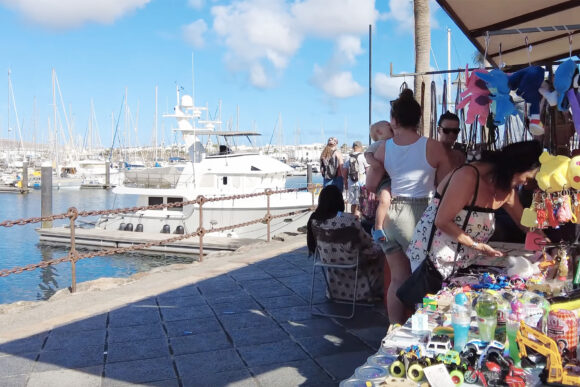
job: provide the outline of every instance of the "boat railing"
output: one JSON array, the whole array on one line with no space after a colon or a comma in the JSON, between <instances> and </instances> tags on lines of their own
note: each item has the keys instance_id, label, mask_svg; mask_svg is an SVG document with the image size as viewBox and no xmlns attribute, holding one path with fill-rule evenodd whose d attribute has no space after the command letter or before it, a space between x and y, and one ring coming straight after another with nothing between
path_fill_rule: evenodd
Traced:
<instances>
[{"instance_id":1,"label":"boat railing","mask_svg":"<svg viewBox=\"0 0 580 387\"><path fill-rule=\"evenodd\" d=\"M308 187L277 190L267 189L261 192L217 197L206 197L202 195L193 200L153 205L104 210L79 211L74 207L70 207L67 212L48 216L8 220L0 222L0 227L6 227L21 226L36 223L41 223L43 228L52 226L53 221L69 219L70 235L70 249L67 255L57 258L23 266L0 270L0 277L5 277L13 274L17 274L66 262L71 262L71 292L76 292L76 263L82 259L92 258L127 253L167 244L194 237L199 237L199 259L203 261L203 239L206 234L226 231L259 223L265 224L267 229L267 242L271 241L271 223L274 219L305 214L315 209L315 199L321 189L321 185L312 184ZM116 214L134 213L138 211L178 207L187 205L198 205L198 210L200 227L194 232L181 234L166 239L147 242L125 247L110 248L89 252L77 251L75 239L76 223L80 217L106 216ZM203 204L212 202L252 198L261 196L265 196L267 203L265 216L241 223L215 228L207 229L203 227ZM312 203L309 208L278 214L271 214L270 201L272 195L295 192L308 191L312 196Z\"/></svg>"}]
</instances>

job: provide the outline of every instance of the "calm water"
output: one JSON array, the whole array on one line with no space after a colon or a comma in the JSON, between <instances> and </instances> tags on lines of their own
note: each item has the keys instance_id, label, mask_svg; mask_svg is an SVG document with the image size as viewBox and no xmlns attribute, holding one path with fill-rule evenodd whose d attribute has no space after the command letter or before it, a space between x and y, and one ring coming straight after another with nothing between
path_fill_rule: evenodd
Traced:
<instances>
[{"instance_id":1,"label":"calm water","mask_svg":"<svg viewBox=\"0 0 580 387\"><path fill-rule=\"evenodd\" d=\"M53 295L57 290L71 286L71 266L69 262L56 265L16 274L12 274L6 277L0 277L0 304L24 300L30 301L46 299ZM38 236L34 229L40 227L39 223L22 226L0 227L0 269L7 269L62 257L68 253L68 248L38 245ZM194 258L126 254L122 255L84 259L77 263L77 283L104 277L127 277L135 273L149 270L155 267L176 263L192 262ZM66 213L68 208L73 206L79 210L94 210L135 206L136 198L113 194L106 190L86 190L62 189L53 191L53 214ZM0 221L34 217L39 217L41 213L41 198L39 190L32 190L28 195L13 194L0 194ZM288 178L287 187L293 187L305 184L306 177L297 177ZM67 224L68 220L54 222L54 226ZM317 175L313 182L321 182L321 177ZM85 218L84 221L93 221L97 218Z\"/></svg>"}]
</instances>

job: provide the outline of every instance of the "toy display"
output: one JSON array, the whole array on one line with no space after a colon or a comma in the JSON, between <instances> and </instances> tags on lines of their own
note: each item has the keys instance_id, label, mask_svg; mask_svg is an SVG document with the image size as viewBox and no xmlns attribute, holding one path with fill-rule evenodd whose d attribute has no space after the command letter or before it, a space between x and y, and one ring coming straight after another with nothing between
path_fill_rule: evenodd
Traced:
<instances>
[{"instance_id":1,"label":"toy display","mask_svg":"<svg viewBox=\"0 0 580 387\"><path fill-rule=\"evenodd\" d=\"M530 103L530 123L529 127L530 131L533 135L540 135L544 133L544 129L542 124L540 121L540 103L542 96L539 91L544 81L544 68L539 66L531 66L518 71L517 71L508 77L508 84L509 88L516 91L517 95L521 96L527 103Z\"/></svg>"},{"instance_id":2,"label":"toy display","mask_svg":"<svg viewBox=\"0 0 580 387\"><path fill-rule=\"evenodd\" d=\"M466 67L465 75L466 79L466 89L460 94L461 102L458 104L457 109L462 109L468 106L467 115L465 121L466 124L472 124L477 120L481 126L486 125L488 114L489 116L489 106L491 102L489 95L490 93L484 81L476 75L479 74L487 73L487 70L481 69L473 70L470 76Z\"/></svg>"},{"instance_id":3,"label":"toy display","mask_svg":"<svg viewBox=\"0 0 580 387\"><path fill-rule=\"evenodd\" d=\"M510 88L508 82L508 76L502 71L498 69L494 69L488 73L477 72L476 75L477 76L486 82L490 93L490 97L492 101L491 106L491 111L493 114L494 124L499 125L505 124L505 119L511 115L517 114L517 111L510 96Z\"/></svg>"}]
</instances>

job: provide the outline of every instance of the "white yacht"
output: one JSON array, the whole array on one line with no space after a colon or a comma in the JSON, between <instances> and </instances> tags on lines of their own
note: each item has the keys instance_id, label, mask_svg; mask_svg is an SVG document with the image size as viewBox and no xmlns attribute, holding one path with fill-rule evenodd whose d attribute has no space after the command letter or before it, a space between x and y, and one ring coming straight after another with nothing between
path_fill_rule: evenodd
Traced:
<instances>
[{"instance_id":1,"label":"white yacht","mask_svg":"<svg viewBox=\"0 0 580 387\"><path fill-rule=\"evenodd\" d=\"M178 104L173 115L178 123L177 131L181 132L189 153L190 161L165 167L140 169L128 174L124 184L112 189L116 195L137 195L137 206L147 206L192 201L202 194L206 199L247 194L262 193L268 190L284 190L288 173L291 167L271 157L255 152L237 153L231 149L229 143L233 137L246 137L260 134L252 132L218 131L212 122L200 120L201 109L193 106L192 98L186 94L180 97L178 92ZM185 234L195 232L200 226L199 206L195 203L170 208L141 210L134 213L106 215L98 219L94 229L82 231L92 235L80 241L78 232L76 239L77 244L105 245L98 235L115 235L121 239L141 239L145 241L159 239L160 234ZM267 239L267 226L261 222L238 228L227 227L261 218L266 215L268 198L264 195L248 198L240 198L205 202L202 207L202 226L207 230L226 227L225 231L208 233L207 237L220 237L230 239ZM315 199L311 192L295 192L272 194L270 198L270 215L290 213L311 208ZM271 234L294 231L306 224L310 214L306 211L271 220ZM217 136L225 139L226 143L220 146L215 154L211 154L201 142L207 136ZM39 230L42 240L47 231ZM54 238L45 237L44 240L55 242ZM163 251L169 251L166 247L161 246Z\"/></svg>"}]
</instances>

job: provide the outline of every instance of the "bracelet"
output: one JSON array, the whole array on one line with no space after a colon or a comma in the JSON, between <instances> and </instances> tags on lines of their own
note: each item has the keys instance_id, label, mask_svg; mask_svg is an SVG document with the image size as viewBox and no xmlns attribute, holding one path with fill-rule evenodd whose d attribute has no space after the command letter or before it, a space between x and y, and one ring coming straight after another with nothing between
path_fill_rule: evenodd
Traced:
<instances>
[{"instance_id":1,"label":"bracelet","mask_svg":"<svg viewBox=\"0 0 580 387\"><path fill-rule=\"evenodd\" d=\"M478 242L474 241L474 242L471 246L471 248L477 250L477 249L480 244Z\"/></svg>"}]
</instances>

